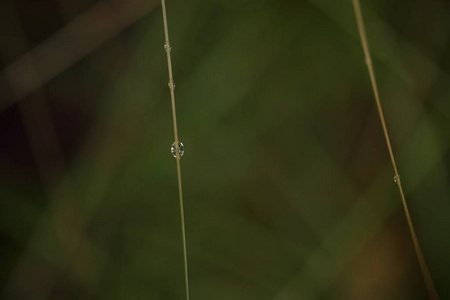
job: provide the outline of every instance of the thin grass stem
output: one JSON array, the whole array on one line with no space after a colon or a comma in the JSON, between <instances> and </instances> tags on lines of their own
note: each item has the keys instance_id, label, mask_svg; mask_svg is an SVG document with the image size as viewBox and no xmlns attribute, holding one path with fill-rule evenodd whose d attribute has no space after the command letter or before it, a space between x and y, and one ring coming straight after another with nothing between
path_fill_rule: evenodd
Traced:
<instances>
[{"instance_id":1,"label":"thin grass stem","mask_svg":"<svg viewBox=\"0 0 450 300\"><path fill-rule=\"evenodd\" d=\"M161 0L163 17L165 39L165 43L164 47L166 51L167 57L168 70L169 78L169 84L171 101L172 115L174 134L174 143L176 159L177 169L177 176L179 196L180 211L181 223L182 237L183 251L184 265L185 279L186 299L189 300L189 289L188 266L187 255L186 236L185 227L184 206L182 188L182 182L180 162L181 156L180 157L179 145L180 147L179 141L177 123L176 115L175 98L174 89L175 91L175 84L173 78L172 64L171 57L171 47L169 39L169 33L168 26L165 0Z\"/></svg>"},{"instance_id":2,"label":"thin grass stem","mask_svg":"<svg viewBox=\"0 0 450 300\"><path fill-rule=\"evenodd\" d=\"M382 108L378 89L371 57L362 15L360 1L358 0L353 0L353 5L355 12L357 24L368 70L372 86L377 107L381 123L387 146L394 171L395 174L394 179L398 187L411 236L425 283L430 299L435 300L440 300L437 292L428 267L421 249L418 239L404 194L401 181L401 178L398 171L389 136Z\"/></svg>"}]
</instances>

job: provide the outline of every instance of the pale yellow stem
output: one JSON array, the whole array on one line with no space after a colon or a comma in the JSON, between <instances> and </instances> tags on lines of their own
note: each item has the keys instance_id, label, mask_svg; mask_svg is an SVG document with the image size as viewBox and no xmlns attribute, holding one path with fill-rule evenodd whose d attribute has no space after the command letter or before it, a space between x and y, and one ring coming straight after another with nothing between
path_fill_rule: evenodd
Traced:
<instances>
[{"instance_id":1,"label":"pale yellow stem","mask_svg":"<svg viewBox=\"0 0 450 300\"><path fill-rule=\"evenodd\" d=\"M397 167L390 140L383 112L381 104L373 66L368 44L359 0L353 0L353 4L354 8L362 45L369 74L378 111L385 138L395 175L395 181L398 187L400 194L404 210L415 249L430 299L435 300L440 300L436 290L430 273L420 246L405 198L401 182L401 179L398 173Z\"/></svg>"}]
</instances>

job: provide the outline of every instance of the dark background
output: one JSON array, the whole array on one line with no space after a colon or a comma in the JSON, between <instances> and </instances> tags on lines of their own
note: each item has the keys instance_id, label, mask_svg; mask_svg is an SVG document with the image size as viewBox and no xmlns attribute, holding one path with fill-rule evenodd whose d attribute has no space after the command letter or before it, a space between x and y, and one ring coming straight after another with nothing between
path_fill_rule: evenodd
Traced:
<instances>
[{"instance_id":1,"label":"dark background","mask_svg":"<svg viewBox=\"0 0 450 300\"><path fill-rule=\"evenodd\" d=\"M167 4L176 90L179 133L186 151L182 161L191 299L237 300L344 299L427 299L380 125L360 43L351 1L235 0L168 0ZM0 1L0 299L184 299L184 276L175 160L170 153L173 135L160 2L153 0L4 0ZM404 188L422 248L441 299L450 299L450 167L450 3L443 0L361 1L385 115Z\"/></svg>"}]
</instances>

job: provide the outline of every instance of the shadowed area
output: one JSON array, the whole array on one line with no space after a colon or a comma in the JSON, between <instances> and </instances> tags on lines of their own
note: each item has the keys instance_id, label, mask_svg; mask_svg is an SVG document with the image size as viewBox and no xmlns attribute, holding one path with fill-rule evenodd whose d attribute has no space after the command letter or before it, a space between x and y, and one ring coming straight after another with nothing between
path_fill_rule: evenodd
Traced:
<instances>
[{"instance_id":1,"label":"shadowed area","mask_svg":"<svg viewBox=\"0 0 450 300\"><path fill-rule=\"evenodd\" d=\"M184 198L191 299L293 300L302 299L428 299L401 204L367 73L351 1L235 0L190 1L166 0L177 101L178 131L186 152L181 161ZM184 299L184 275L175 159L170 155L173 133L160 1L124 0L5 0L0 3L0 278L0 299ZM450 203L449 171L450 87L450 5L444 0L385 1L362 1L362 8L386 121L417 234L441 299L449 299Z\"/></svg>"}]
</instances>

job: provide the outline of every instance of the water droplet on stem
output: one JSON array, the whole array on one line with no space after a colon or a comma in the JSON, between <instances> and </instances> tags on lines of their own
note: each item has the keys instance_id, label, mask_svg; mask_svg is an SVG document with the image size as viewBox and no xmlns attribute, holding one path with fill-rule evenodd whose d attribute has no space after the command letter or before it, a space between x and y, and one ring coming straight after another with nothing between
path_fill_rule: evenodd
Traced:
<instances>
[{"instance_id":1,"label":"water droplet on stem","mask_svg":"<svg viewBox=\"0 0 450 300\"><path fill-rule=\"evenodd\" d=\"M177 151L176 151L178 148L179 157L181 158L184 154L184 147L183 143L182 143L178 141L176 147L175 141L171 146L171 152L174 158L175 157L176 159L177 155L176 156Z\"/></svg>"}]
</instances>

